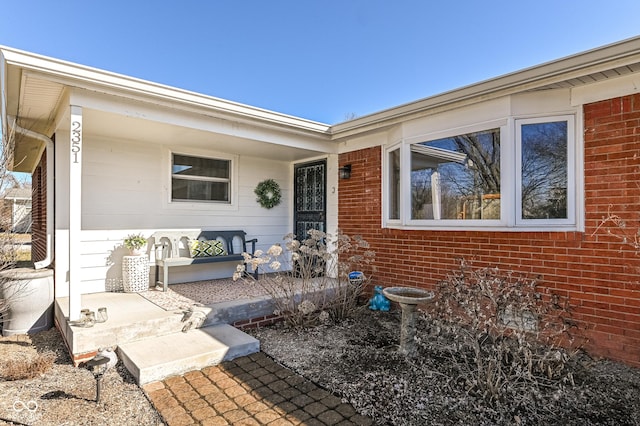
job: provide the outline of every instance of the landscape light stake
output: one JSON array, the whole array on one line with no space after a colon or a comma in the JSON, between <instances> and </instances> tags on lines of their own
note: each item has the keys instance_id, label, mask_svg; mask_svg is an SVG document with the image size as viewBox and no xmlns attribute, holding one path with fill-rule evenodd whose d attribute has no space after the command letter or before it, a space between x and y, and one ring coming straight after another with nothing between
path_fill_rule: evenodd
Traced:
<instances>
[{"instance_id":1,"label":"landscape light stake","mask_svg":"<svg viewBox=\"0 0 640 426\"><path fill-rule=\"evenodd\" d=\"M96 403L100 403L102 378L104 374L107 370L107 364L110 360L109 358L101 355L97 355L87 362L86 366L89 370L94 376L96 380Z\"/></svg>"}]
</instances>

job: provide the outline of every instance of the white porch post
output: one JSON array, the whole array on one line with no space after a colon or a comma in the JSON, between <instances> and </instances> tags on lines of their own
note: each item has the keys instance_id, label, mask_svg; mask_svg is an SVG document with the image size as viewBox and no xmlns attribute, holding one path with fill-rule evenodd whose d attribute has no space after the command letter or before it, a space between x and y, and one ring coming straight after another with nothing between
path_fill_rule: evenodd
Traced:
<instances>
[{"instance_id":1,"label":"white porch post","mask_svg":"<svg viewBox=\"0 0 640 426\"><path fill-rule=\"evenodd\" d=\"M70 159L69 182L69 302L69 319L72 321L80 319L81 301L80 276L80 248L81 226L81 191L82 169L82 107L71 105L70 132Z\"/></svg>"},{"instance_id":2,"label":"white porch post","mask_svg":"<svg viewBox=\"0 0 640 426\"><path fill-rule=\"evenodd\" d=\"M433 219L437 220L441 220L441 197L440 174L438 171L433 171L431 178L432 199L433 213Z\"/></svg>"}]
</instances>

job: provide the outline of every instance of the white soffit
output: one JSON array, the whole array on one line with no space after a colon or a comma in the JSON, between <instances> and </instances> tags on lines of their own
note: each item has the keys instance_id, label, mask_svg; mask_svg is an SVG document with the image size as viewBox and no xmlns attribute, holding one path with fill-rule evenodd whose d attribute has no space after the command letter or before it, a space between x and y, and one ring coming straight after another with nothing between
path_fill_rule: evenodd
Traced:
<instances>
[{"instance_id":1,"label":"white soffit","mask_svg":"<svg viewBox=\"0 0 640 426\"><path fill-rule=\"evenodd\" d=\"M536 88L535 91L546 90L581 87L586 85L618 78L619 77L626 76L631 74L640 72L640 63L631 64L617 67L603 71L584 75L584 76L572 78L566 80L553 83Z\"/></svg>"},{"instance_id":2,"label":"white soffit","mask_svg":"<svg viewBox=\"0 0 640 426\"><path fill-rule=\"evenodd\" d=\"M48 133L48 129L55 117L55 114L63 95L64 90L64 86L53 82L37 78L25 73L22 78L22 85L23 89L20 95L20 111L18 111L18 116L27 122L18 123L24 127L29 128L35 131Z\"/></svg>"}]
</instances>

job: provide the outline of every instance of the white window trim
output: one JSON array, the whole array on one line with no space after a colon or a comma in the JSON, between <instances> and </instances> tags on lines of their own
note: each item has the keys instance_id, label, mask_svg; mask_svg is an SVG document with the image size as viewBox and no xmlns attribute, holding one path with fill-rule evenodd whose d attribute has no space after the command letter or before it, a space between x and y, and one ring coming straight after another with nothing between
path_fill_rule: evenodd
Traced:
<instances>
[{"instance_id":1,"label":"white window trim","mask_svg":"<svg viewBox=\"0 0 640 426\"><path fill-rule=\"evenodd\" d=\"M399 146L396 142L384 150L383 167L383 184L382 223L384 227L411 230L435 230L458 231L471 230L515 232L574 231L584 229L581 219L583 215L583 173L582 158L583 141L580 134L576 129L576 125L580 125L582 118L579 111L545 115L513 117L466 126L405 138ZM501 176L514 176L510 179L501 179L501 220L411 220L411 190L410 173L401 173L400 192L400 220L390 220L388 213L389 194L388 157L389 153L400 146L401 170L410 170L411 158L411 144L467 133L486 130L492 128L500 128L501 140ZM516 121L529 120L533 122L545 122L556 121L568 119L568 198L568 219L536 220L517 220L520 208L516 208L518 201L519 176L515 174L520 170L518 155L520 150L516 148Z\"/></svg>"},{"instance_id":2,"label":"white window trim","mask_svg":"<svg viewBox=\"0 0 640 426\"><path fill-rule=\"evenodd\" d=\"M515 163L516 167L514 180L515 184L515 227L527 226L544 227L555 227L570 226L575 227L576 223L576 182L575 161L571 161L575 158L576 137L575 139L575 119L574 115L557 115L532 118L518 118L514 120L515 146ZM555 122L558 121L567 121L567 219L523 219L521 198L522 194L522 166L521 158L522 150L521 129L522 125L541 123Z\"/></svg>"},{"instance_id":3,"label":"white window trim","mask_svg":"<svg viewBox=\"0 0 640 426\"><path fill-rule=\"evenodd\" d=\"M402 225L403 211L403 195L402 172L400 176L401 181L400 185L399 202L399 212L398 219L389 219L390 197L389 188L390 182L389 169L390 165L389 158L390 153L396 150L400 150L400 169L403 170L402 159L402 143L395 143L384 150L382 162L383 171L382 194L382 209L383 227L396 227Z\"/></svg>"},{"instance_id":4,"label":"white window trim","mask_svg":"<svg viewBox=\"0 0 640 426\"><path fill-rule=\"evenodd\" d=\"M212 211L238 211L238 170L239 156L210 151L195 150L180 148L173 149L168 147L164 152L163 167L163 174L165 183L164 190L164 208L175 210ZM176 201L172 200L172 178L173 154L230 161L230 202L200 201Z\"/></svg>"}]
</instances>

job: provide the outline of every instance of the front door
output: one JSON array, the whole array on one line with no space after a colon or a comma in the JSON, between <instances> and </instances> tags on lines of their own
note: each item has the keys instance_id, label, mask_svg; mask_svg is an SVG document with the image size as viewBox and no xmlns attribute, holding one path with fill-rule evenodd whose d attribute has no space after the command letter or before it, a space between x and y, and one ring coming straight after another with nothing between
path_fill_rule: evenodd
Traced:
<instances>
[{"instance_id":1,"label":"front door","mask_svg":"<svg viewBox=\"0 0 640 426\"><path fill-rule=\"evenodd\" d=\"M313 228L326 233L326 160L316 162L301 164L295 166L295 177L294 186L295 190L294 201L294 222L296 238L301 241L307 238L307 232Z\"/></svg>"}]
</instances>

